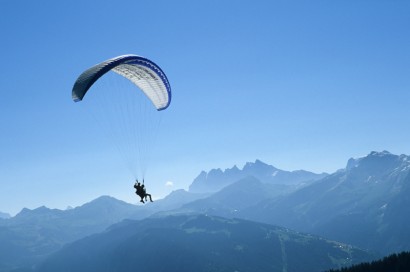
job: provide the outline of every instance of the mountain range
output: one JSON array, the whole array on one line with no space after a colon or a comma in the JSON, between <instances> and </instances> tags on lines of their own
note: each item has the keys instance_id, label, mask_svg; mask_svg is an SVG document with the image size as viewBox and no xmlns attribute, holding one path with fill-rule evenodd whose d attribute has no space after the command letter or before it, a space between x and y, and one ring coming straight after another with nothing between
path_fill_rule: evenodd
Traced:
<instances>
[{"instance_id":1,"label":"mountain range","mask_svg":"<svg viewBox=\"0 0 410 272\"><path fill-rule=\"evenodd\" d=\"M264 183L270 184L293 185L304 183L309 183L327 176L327 173L316 174L305 170L289 171L281 170L271 165L269 165L257 159L254 163L247 162L241 171L237 166L225 170L217 169L213 169L208 172L202 171L193 181L189 188L189 192L201 192L199 193L215 192L241 179L251 176L256 178Z\"/></svg>"},{"instance_id":2,"label":"mountain range","mask_svg":"<svg viewBox=\"0 0 410 272\"><path fill-rule=\"evenodd\" d=\"M386 254L397 252L410 249L410 197L410 157L405 155L395 155L383 150L383 152L372 152L366 156L358 159L349 159L345 168L307 185L299 187L295 190L289 187L274 187L256 178L243 179L215 193L210 197L185 204L181 209L187 212L199 212L214 215L229 217L235 217L282 226L296 230L315 234Z\"/></svg>"},{"instance_id":3,"label":"mountain range","mask_svg":"<svg viewBox=\"0 0 410 272\"><path fill-rule=\"evenodd\" d=\"M125 221L111 227L105 232L93 235L70 244L51 256L35 270L39 272L63 271L74 271L78 272L95 271L125 272L130 271L177 271L182 272L199 271L243 271L262 272L266 271L311 272L340 267L374 259L373 255L353 247L307 234L298 233L287 229L249 221L202 215L181 215L152 218L138 221Z\"/></svg>"},{"instance_id":4,"label":"mountain range","mask_svg":"<svg viewBox=\"0 0 410 272\"><path fill-rule=\"evenodd\" d=\"M410 157L403 155L394 155L388 152L373 152L361 159L350 159L346 168L326 177L315 183L294 192L281 199L270 199L257 204L242 213L242 217L254 220L288 227L293 229L312 233L361 247L378 251L387 254L410 249L410 189Z\"/></svg>"},{"instance_id":5,"label":"mountain range","mask_svg":"<svg viewBox=\"0 0 410 272\"><path fill-rule=\"evenodd\" d=\"M163 199L143 206L136 206L108 196L103 196L96 199L79 207L66 210L50 209L43 206L33 210L25 208L15 216L8 219L0 219L0 257L0 271L9 271L13 268L25 266L30 266L41 261L51 253L60 249L64 245L92 234L101 232L111 225L119 222L125 219L138 219L145 218L159 211L164 211L177 208L186 203L204 196L205 195L189 193L183 190L179 190L172 193Z\"/></svg>"},{"instance_id":6,"label":"mountain range","mask_svg":"<svg viewBox=\"0 0 410 272\"><path fill-rule=\"evenodd\" d=\"M44 262L40 271L48 271L57 258L63 258L59 252L76 255L71 250L79 243L95 254L104 254L93 245L88 243L98 243L93 237L108 241L117 235L116 230L126 226L156 228L154 221L167 226L176 218L180 218L178 222L194 221L202 214L213 220L222 220L227 230L232 222L247 222L243 225L254 224L262 228L281 228L294 234L290 240L295 243L305 239L296 236L297 232L314 234L300 234L304 236L314 236L323 241L338 241L345 247L354 248L348 244L384 255L410 249L410 220L408 215L410 210L410 158L406 155L395 155L383 150L383 152L373 152L361 158L348 160L346 167L331 174L315 174L302 171L287 172L293 179L283 176L283 180L276 178L282 171L258 161L246 164L242 170L212 170L208 173L202 172L195 180L189 191L179 190L175 191L163 199L143 206L132 205L108 196L104 196L76 208L64 211L42 207L33 210L25 209L15 216L7 219L0 219L0 271L18 271L23 268L35 267ZM211 233L211 225L207 220L197 219L205 225L195 227ZM190 244L188 237L180 237L187 244L182 244L178 247L202 247L202 243ZM222 173L226 180L217 185L218 181L211 172ZM156 232L149 232L150 238L158 244L161 240ZM371 256L367 251L361 251L355 248L355 252L365 259ZM165 231L183 233L188 231L175 227ZM324 269L336 268L343 262L337 261ZM139 253L148 259L153 257L146 255L140 249ZM295 173L302 173L303 178L296 178ZM136 237L134 242L144 247ZM117 246L133 247L122 243ZM59 259L57 263L65 263L65 260ZM208 237L215 244L221 243ZM198 178L205 173L206 179ZM193 252L202 249L190 248ZM138 237L143 234L135 230ZM222 266L229 270L232 266ZM153 251L156 245L150 245ZM250 168L255 174L250 175ZM130 258L137 258L130 253ZM241 271L248 269L243 267Z\"/></svg>"}]
</instances>

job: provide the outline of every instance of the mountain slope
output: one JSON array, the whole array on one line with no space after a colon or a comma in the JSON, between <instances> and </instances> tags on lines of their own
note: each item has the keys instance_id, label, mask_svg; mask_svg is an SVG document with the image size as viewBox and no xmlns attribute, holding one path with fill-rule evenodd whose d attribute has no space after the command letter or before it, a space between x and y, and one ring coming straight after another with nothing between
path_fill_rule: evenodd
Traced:
<instances>
[{"instance_id":1,"label":"mountain slope","mask_svg":"<svg viewBox=\"0 0 410 272\"><path fill-rule=\"evenodd\" d=\"M229 185L208 197L191 202L184 205L178 210L179 213L183 211L189 213L193 212L226 217L230 218L232 217L236 217L239 212L256 204L264 200L275 198L295 190L296 186L276 184L269 184L263 183L252 175L239 180Z\"/></svg>"},{"instance_id":2,"label":"mountain slope","mask_svg":"<svg viewBox=\"0 0 410 272\"><path fill-rule=\"evenodd\" d=\"M354 244L363 248L371 248L386 253L401 251L410 249L410 220L407 216L410 212L410 157L403 155L398 156L385 152L372 152L367 156L356 160L350 159L346 168L324 178L281 199L271 199L261 202L238 215L242 217L264 222L281 225L301 231L310 232L344 242Z\"/></svg>"},{"instance_id":3,"label":"mountain slope","mask_svg":"<svg viewBox=\"0 0 410 272\"><path fill-rule=\"evenodd\" d=\"M125 221L112 227L106 232L91 236L66 246L60 251L54 254L38 267L37 272L60 271L108 271L112 272L119 271L177 271L181 272L190 271L289 271L321 271L373 259L374 257L366 252L338 243L325 240L321 238L309 235L297 233L286 229L248 221L200 215L185 215L146 219L142 221Z\"/></svg>"}]
</instances>

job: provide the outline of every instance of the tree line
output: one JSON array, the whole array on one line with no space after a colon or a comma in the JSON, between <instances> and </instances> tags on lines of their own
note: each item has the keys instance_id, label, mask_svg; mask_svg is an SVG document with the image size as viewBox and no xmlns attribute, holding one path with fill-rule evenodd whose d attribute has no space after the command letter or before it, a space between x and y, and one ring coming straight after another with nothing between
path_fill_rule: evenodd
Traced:
<instances>
[{"instance_id":1,"label":"tree line","mask_svg":"<svg viewBox=\"0 0 410 272\"><path fill-rule=\"evenodd\" d=\"M402 252L398 254L393 254L376 261L371 262L363 263L346 268L338 269L336 270L332 269L327 272L410 272L410 252Z\"/></svg>"}]
</instances>

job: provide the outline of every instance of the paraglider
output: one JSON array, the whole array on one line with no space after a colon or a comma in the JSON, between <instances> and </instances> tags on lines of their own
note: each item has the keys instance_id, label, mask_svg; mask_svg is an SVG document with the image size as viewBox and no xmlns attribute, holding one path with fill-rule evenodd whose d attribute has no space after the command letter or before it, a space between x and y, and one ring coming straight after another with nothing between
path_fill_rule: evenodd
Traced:
<instances>
[{"instance_id":1,"label":"paraglider","mask_svg":"<svg viewBox=\"0 0 410 272\"><path fill-rule=\"evenodd\" d=\"M99 106L100 113L96 113L96 117L102 125L107 127L107 133L117 144L117 148L123 156L127 166L136 180L140 179L144 180L148 162L148 154L156 137L157 127L161 121L154 120L163 110L167 109L171 101L171 89L169 81L161 68L149 59L136 55L122 55L102 62L87 69L75 81L72 91L72 99L76 102L82 101L85 97L94 96L98 100L108 88L109 95L103 99L105 104ZM117 80L126 81L127 87L106 87L103 82L106 78L112 83L110 77L114 74ZM141 202L149 196L151 200L151 195L144 192L145 188L141 185L137 188L137 182L133 187L141 191ZM113 103L117 99L122 101ZM152 106L144 106L148 103Z\"/></svg>"},{"instance_id":2,"label":"paraglider","mask_svg":"<svg viewBox=\"0 0 410 272\"><path fill-rule=\"evenodd\" d=\"M153 62L145 58L135 55L124 55L107 60L88 69L81 74L76 81L72 90L72 97L75 102L81 101L87 92L96 81L110 70L122 76L130 81L140 88L151 101L158 110L163 110L167 108L171 101L171 88L165 73Z\"/></svg>"},{"instance_id":3,"label":"paraglider","mask_svg":"<svg viewBox=\"0 0 410 272\"><path fill-rule=\"evenodd\" d=\"M154 202L153 201L151 196L152 195L147 193L145 187L144 182L143 180L143 184L141 184L137 179L134 185L134 189L135 187L136 191L135 193L141 198L140 202L145 203L144 201L144 197L146 202L149 196L150 202Z\"/></svg>"}]
</instances>

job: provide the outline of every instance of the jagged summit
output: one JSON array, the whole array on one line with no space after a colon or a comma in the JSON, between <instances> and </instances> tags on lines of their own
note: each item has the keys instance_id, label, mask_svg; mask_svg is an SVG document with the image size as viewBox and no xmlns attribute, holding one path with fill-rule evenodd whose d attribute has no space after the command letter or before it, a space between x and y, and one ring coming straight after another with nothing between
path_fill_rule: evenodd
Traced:
<instances>
[{"instance_id":1,"label":"jagged summit","mask_svg":"<svg viewBox=\"0 0 410 272\"><path fill-rule=\"evenodd\" d=\"M243 169L244 171L249 170L259 169L262 170L267 170L276 169L274 170L278 169L273 166L267 164L258 159L256 159L254 163L250 162L248 162L244 165Z\"/></svg>"},{"instance_id":2,"label":"jagged summit","mask_svg":"<svg viewBox=\"0 0 410 272\"><path fill-rule=\"evenodd\" d=\"M245 164L241 171L235 164L235 166L224 171L219 168L210 170L209 172L203 171L195 179L189 188L189 191L197 193L214 192L221 190L222 188L248 176L252 176L264 183L279 184L286 184L291 185L308 182L320 179L327 175L326 173L318 174L302 170L294 171L287 171L281 170L271 165L265 163L258 159L253 162L249 162Z\"/></svg>"}]
</instances>

